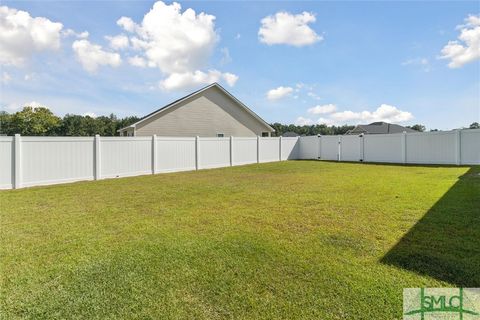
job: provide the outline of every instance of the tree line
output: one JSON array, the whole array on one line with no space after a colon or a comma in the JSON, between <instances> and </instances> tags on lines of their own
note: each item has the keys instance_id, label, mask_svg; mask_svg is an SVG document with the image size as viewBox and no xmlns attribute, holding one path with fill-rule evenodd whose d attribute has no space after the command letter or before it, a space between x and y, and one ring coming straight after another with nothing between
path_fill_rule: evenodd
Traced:
<instances>
[{"instance_id":1,"label":"tree line","mask_svg":"<svg viewBox=\"0 0 480 320\"><path fill-rule=\"evenodd\" d=\"M119 136L118 130L136 122L141 118L134 116L119 118L113 114L106 116L93 117L86 115L67 114L63 117L57 116L46 107L32 107L28 106L19 111L11 114L4 111L0 111L0 135L9 135L20 134L26 136L93 136L97 134L104 136ZM275 129L275 135L279 136L289 132L301 135L341 135L346 133L355 127L350 125L336 126L327 126L326 124L306 125L300 126L292 124L287 125L279 123L274 123L270 125ZM425 131L425 126L419 124L409 127L418 131ZM479 122L475 122L470 125L470 129L480 128Z\"/></svg>"},{"instance_id":2,"label":"tree line","mask_svg":"<svg viewBox=\"0 0 480 320\"><path fill-rule=\"evenodd\" d=\"M292 124L286 125L278 123L274 123L269 125L275 130L275 134L280 136L288 132L295 133L299 135L304 135L308 136L315 135L342 135L353 129L355 126L350 125L336 126L335 125L329 126L325 124L307 125L300 126Z\"/></svg>"},{"instance_id":3,"label":"tree line","mask_svg":"<svg viewBox=\"0 0 480 320\"><path fill-rule=\"evenodd\" d=\"M116 136L119 129L137 122L140 118L134 116L119 118L113 114L106 116L93 117L85 115L66 114L63 118L55 115L47 107L24 107L21 111L11 114L4 111L0 111L0 135L9 135L20 134L26 136L93 136L97 134L104 136Z\"/></svg>"}]
</instances>

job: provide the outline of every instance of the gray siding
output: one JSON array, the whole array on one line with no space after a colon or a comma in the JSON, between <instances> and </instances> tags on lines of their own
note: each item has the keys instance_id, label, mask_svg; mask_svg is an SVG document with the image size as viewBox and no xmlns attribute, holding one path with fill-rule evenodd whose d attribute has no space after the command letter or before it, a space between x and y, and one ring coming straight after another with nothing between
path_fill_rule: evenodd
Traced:
<instances>
[{"instance_id":1,"label":"gray siding","mask_svg":"<svg viewBox=\"0 0 480 320\"><path fill-rule=\"evenodd\" d=\"M158 136L197 136L210 137L222 133L226 136L253 136L262 135L262 132L267 132L272 131L260 121L249 113L236 102L215 86L204 91L183 101L177 105L159 113L136 125L135 136L149 136L155 134Z\"/></svg>"}]
</instances>

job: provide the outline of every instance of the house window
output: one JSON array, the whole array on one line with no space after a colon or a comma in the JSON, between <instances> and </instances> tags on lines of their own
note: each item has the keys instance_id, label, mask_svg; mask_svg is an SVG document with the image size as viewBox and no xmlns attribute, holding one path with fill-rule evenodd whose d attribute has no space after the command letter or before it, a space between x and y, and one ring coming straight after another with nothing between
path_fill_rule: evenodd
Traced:
<instances>
[{"instance_id":1,"label":"house window","mask_svg":"<svg viewBox=\"0 0 480 320\"><path fill-rule=\"evenodd\" d=\"M217 133L217 135L215 136L220 137L224 137L224 133Z\"/></svg>"},{"instance_id":2,"label":"house window","mask_svg":"<svg viewBox=\"0 0 480 320\"><path fill-rule=\"evenodd\" d=\"M262 137L269 137L269 132L262 132Z\"/></svg>"}]
</instances>

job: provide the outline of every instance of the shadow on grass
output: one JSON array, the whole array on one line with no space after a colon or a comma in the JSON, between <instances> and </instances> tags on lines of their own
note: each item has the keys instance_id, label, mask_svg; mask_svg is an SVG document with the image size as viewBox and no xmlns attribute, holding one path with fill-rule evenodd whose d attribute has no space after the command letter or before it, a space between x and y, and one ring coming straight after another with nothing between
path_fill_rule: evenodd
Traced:
<instances>
[{"instance_id":1,"label":"shadow on grass","mask_svg":"<svg viewBox=\"0 0 480 320\"><path fill-rule=\"evenodd\" d=\"M329 160L306 159L301 161L319 161L329 163L333 163L358 164L370 166L383 166L383 167L387 166L410 167L418 167L441 168L453 168L466 167L471 168L471 166L469 165L442 164L432 164L410 163L401 163L379 162L373 162L353 161L349 161L341 160L343 161Z\"/></svg>"},{"instance_id":2,"label":"shadow on grass","mask_svg":"<svg viewBox=\"0 0 480 320\"><path fill-rule=\"evenodd\" d=\"M401 239L380 261L385 264L392 265L448 282L460 287L480 287L480 167L471 167L434 205Z\"/></svg>"}]
</instances>

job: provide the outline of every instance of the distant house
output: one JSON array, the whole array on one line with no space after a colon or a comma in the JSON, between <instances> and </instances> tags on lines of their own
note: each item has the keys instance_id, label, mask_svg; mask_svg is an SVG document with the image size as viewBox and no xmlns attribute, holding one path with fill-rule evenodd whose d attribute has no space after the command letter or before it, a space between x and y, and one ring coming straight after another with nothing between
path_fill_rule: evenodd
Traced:
<instances>
[{"instance_id":1,"label":"distant house","mask_svg":"<svg viewBox=\"0 0 480 320\"><path fill-rule=\"evenodd\" d=\"M348 131L346 134L350 135L367 134L390 134L406 132L419 132L417 131L400 125L387 123L388 122L374 122L367 125L358 125L353 129Z\"/></svg>"},{"instance_id":2,"label":"distant house","mask_svg":"<svg viewBox=\"0 0 480 320\"><path fill-rule=\"evenodd\" d=\"M284 137L295 137L299 136L299 134L295 132L289 131L286 132L281 135Z\"/></svg>"},{"instance_id":3,"label":"distant house","mask_svg":"<svg viewBox=\"0 0 480 320\"><path fill-rule=\"evenodd\" d=\"M119 130L120 136L149 136L153 135L162 136L191 136L211 137L244 136L270 136L275 130L244 104L217 83L213 83L165 106L147 115L135 123Z\"/></svg>"}]
</instances>

